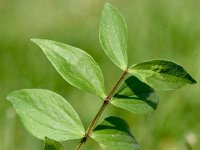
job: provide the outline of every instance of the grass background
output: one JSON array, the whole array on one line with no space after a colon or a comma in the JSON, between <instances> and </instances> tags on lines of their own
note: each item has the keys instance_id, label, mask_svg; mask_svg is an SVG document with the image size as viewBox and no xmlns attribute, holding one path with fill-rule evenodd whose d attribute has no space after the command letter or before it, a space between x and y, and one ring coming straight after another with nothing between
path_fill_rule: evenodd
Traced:
<instances>
[{"instance_id":1,"label":"grass background","mask_svg":"<svg viewBox=\"0 0 200 150\"><path fill-rule=\"evenodd\" d=\"M108 58L104 53L99 43L98 36L99 24L102 8L106 1L82 0L38 0L32 1L22 0L18 1L14 0L0 0L0 150L31 150L42 149L43 143L30 135L25 129L19 119L16 115L10 103L6 99L6 94L14 90L25 88L45 88L57 92L66 98L79 113L85 127L86 128L103 101L95 96L78 90L67 83L61 78L38 47L29 41L32 38L45 38L69 44L80 48L91 54L100 66L104 75L107 93L109 92L122 73ZM158 58L172 60L184 66L187 71L198 81L200 81L200 22L199 18L200 10L200 1L193 0L108 0L121 11L125 18L128 28L128 55L130 65L141 61ZM132 131L144 150L189 150L185 143L185 136L190 138L193 142L192 147L193 150L198 150L200 146L200 103L199 96L200 86L198 84L184 87L179 90L166 92L158 91L160 98L160 102L155 113L147 115L138 115L130 113L124 110L109 106L101 118L101 120L108 115L117 115L124 118L129 124ZM98 150L106 148L90 139L83 150L93 149ZM64 142L65 149L70 150L74 149L80 140Z\"/></svg>"}]
</instances>

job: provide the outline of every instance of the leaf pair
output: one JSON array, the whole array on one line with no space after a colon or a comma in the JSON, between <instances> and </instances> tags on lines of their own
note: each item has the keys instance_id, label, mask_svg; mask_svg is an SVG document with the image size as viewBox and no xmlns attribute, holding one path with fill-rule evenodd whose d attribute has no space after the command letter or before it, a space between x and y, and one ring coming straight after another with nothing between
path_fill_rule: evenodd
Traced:
<instances>
[{"instance_id":1,"label":"leaf pair","mask_svg":"<svg viewBox=\"0 0 200 150\"><path fill-rule=\"evenodd\" d=\"M14 108L22 121L24 125L31 134L40 139L45 140L45 150L63 150L62 145L56 141L63 141L75 139L80 139L84 137L85 131L78 115L69 103L63 98L57 94L48 90L38 89L27 89L13 92L8 95L7 99L12 102ZM106 145L115 150L120 150L124 148L132 149L136 150L139 146L130 131L128 126L125 121L119 118L115 117L108 117L100 124L96 127L91 137L98 142Z\"/></svg>"},{"instance_id":2,"label":"leaf pair","mask_svg":"<svg viewBox=\"0 0 200 150\"><path fill-rule=\"evenodd\" d=\"M108 56L117 66L123 70L125 70L128 68L127 47L127 29L126 24L123 17L117 9L110 4L105 4L104 9L102 15L100 26L100 42L105 52ZM128 69L128 72L133 75L138 77L139 79L155 89L166 90L170 90L179 88L186 84L192 84L197 82L184 70L182 66L176 64L176 63L165 60L151 60L153 61L148 61L133 65L133 66Z\"/></svg>"},{"instance_id":3,"label":"leaf pair","mask_svg":"<svg viewBox=\"0 0 200 150\"><path fill-rule=\"evenodd\" d=\"M127 71L134 76L128 78L124 83L121 88L114 97L111 103L116 106L127 110L136 113L146 113L154 111L158 103L158 98L154 91L151 87L161 90L170 90L182 87L183 85L197 83L181 66L176 64L176 63L165 60L156 60L148 61L137 64L134 65L127 70L128 66L128 60L126 51L127 49L127 29L126 24L123 17L117 9L110 4L106 3L104 7L101 20L100 27L100 42L105 52L112 61L120 68L125 71ZM140 80L136 79L137 76Z\"/></svg>"},{"instance_id":4,"label":"leaf pair","mask_svg":"<svg viewBox=\"0 0 200 150\"><path fill-rule=\"evenodd\" d=\"M140 150L140 146L139 145L130 131L129 127L125 121L123 119L116 117L115 117L112 116L107 118L98 125L93 132L91 137L96 141L105 145L112 149L117 150L126 150L124 149L131 150ZM46 137L45 140L45 145L44 150L64 150L63 146L58 142L52 139Z\"/></svg>"},{"instance_id":5,"label":"leaf pair","mask_svg":"<svg viewBox=\"0 0 200 150\"><path fill-rule=\"evenodd\" d=\"M85 131L78 115L69 103L63 98L59 95L55 93L48 90L40 89L25 89L10 93L7 98L12 104L27 130L34 136L40 139L45 140L45 150L61 150L63 149L60 143L55 141L63 141L75 139L80 139L84 137ZM107 117L101 124L97 126L95 130L92 134L92 138L98 142L102 143L115 150L120 150L126 148L135 150L140 148L133 136L130 132L128 125L122 119L115 117Z\"/></svg>"},{"instance_id":6,"label":"leaf pair","mask_svg":"<svg viewBox=\"0 0 200 150\"><path fill-rule=\"evenodd\" d=\"M152 112L155 110L158 103L158 98L155 93L153 89L154 88L160 90L173 90L181 87L187 84L193 84L197 82L184 70L182 66L176 64L176 63L165 60L151 60L153 61L148 61L144 62L134 65L128 69L128 72L133 75L137 76L140 80L139 81L136 77L132 76L125 80L124 84L122 85L120 89L115 95L111 103L116 106L127 110L136 113L147 113Z\"/></svg>"},{"instance_id":7,"label":"leaf pair","mask_svg":"<svg viewBox=\"0 0 200 150\"><path fill-rule=\"evenodd\" d=\"M107 118L96 127L91 137L98 142L99 142L107 146L112 149L117 150L139 150L141 149L139 145L130 131L129 127L126 122L122 119L117 117L113 117L113 116ZM45 140L45 146L44 150L64 150L62 145L58 142L54 140L50 139L46 137Z\"/></svg>"}]
</instances>

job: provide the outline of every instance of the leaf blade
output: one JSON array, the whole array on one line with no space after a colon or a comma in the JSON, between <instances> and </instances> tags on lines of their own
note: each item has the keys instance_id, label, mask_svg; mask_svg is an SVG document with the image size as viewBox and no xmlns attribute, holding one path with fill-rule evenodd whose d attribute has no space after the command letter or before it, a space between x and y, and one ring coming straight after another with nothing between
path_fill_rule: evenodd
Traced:
<instances>
[{"instance_id":1,"label":"leaf blade","mask_svg":"<svg viewBox=\"0 0 200 150\"><path fill-rule=\"evenodd\" d=\"M129 127L125 121L123 119L116 117L111 116L103 120L94 130L91 137L96 141L107 146L113 150L126 150L124 149L133 150L140 150L140 147L134 137L130 131Z\"/></svg>"},{"instance_id":2,"label":"leaf blade","mask_svg":"<svg viewBox=\"0 0 200 150\"><path fill-rule=\"evenodd\" d=\"M13 105L22 122L28 131L34 136L38 138L43 140L47 137L58 141L62 141L74 139L78 139L83 137L85 132L82 124L78 115L71 105L63 98L59 95L55 93L48 90L40 89L22 89L24 90L15 91L8 94L7 98Z\"/></svg>"},{"instance_id":3,"label":"leaf blade","mask_svg":"<svg viewBox=\"0 0 200 150\"><path fill-rule=\"evenodd\" d=\"M152 113L156 109L158 102L158 98L153 89L153 88L142 82L140 80L133 76L131 76L125 80L121 87L118 91L114 96L111 102L113 105L118 107L129 111L134 113L141 114Z\"/></svg>"},{"instance_id":4,"label":"leaf blade","mask_svg":"<svg viewBox=\"0 0 200 150\"><path fill-rule=\"evenodd\" d=\"M45 145L44 150L64 150L63 146L58 142L54 140L47 137L45 137Z\"/></svg>"},{"instance_id":5,"label":"leaf blade","mask_svg":"<svg viewBox=\"0 0 200 150\"><path fill-rule=\"evenodd\" d=\"M120 13L115 7L108 3L106 3L103 9L102 15L100 23L100 28L99 35L100 43L102 47L107 55L113 62L114 64L123 70L125 70L127 69L128 59L126 49L127 51L127 29L125 21L123 17Z\"/></svg>"},{"instance_id":6,"label":"leaf blade","mask_svg":"<svg viewBox=\"0 0 200 150\"><path fill-rule=\"evenodd\" d=\"M72 85L84 91L90 92L95 94L103 98L106 96L104 88L104 81L102 73L100 68L98 65L90 55L84 51L78 48L76 48L72 46L57 42L49 40L41 39L31 39L31 41L32 41L40 47L49 60L60 75L68 82Z\"/></svg>"},{"instance_id":7,"label":"leaf blade","mask_svg":"<svg viewBox=\"0 0 200 150\"><path fill-rule=\"evenodd\" d=\"M196 82L183 67L173 62L166 60L150 60L152 61L148 61L137 64L129 68L128 72L131 74L136 76L144 82L150 86L156 89L163 90L171 90L179 88L187 84L192 84L196 83Z\"/></svg>"}]
</instances>

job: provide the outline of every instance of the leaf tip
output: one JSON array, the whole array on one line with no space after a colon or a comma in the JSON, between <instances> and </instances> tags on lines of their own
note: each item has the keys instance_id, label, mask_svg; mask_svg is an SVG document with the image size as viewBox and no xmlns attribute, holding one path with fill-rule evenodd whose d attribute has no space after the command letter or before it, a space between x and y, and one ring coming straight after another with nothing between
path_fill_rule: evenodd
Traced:
<instances>
[{"instance_id":1,"label":"leaf tip","mask_svg":"<svg viewBox=\"0 0 200 150\"><path fill-rule=\"evenodd\" d=\"M10 95L8 95L10 94L6 95L6 100L10 101Z\"/></svg>"},{"instance_id":2,"label":"leaf tip","mask_svg":"<svg viewBox=\"0 0 200 150\"><path fill-rule=\"evenodd\" d=\"M107 11L112 10L114 10L112 9L116 10L115 5L114 7L111 3L107 2L106 4L105 2L104 9L105 10L109 10Z\"/></svg>"},{"instance_id":3,"label":"leaf tip","mask_svg":"<svg viewBox=\"0 0 200 150\"><path fill-rule=\"evenodd\" d=\"M35 43L35 41L39 40L36 38L31 38L30 41Z\"/></svg>"},{"instance_id":4,"label":"leaf tip","mask_svg":"<svg viewBox=\"0 0 200 150\"><path fill-rule=\"evenodd\" d=\"M13 103L13 100L14 102L17 98L18 100L19 92L23 90L18 90L20 91L15 91L9 92L6 96L6 100L7 100L12 103Z\"/></svg>"},{"instance_id":5,"label":"leaf tip","mask_svg":"<svg viewBox=\"0 0 200 150\"><path fill-rule=\"evenodd\" d=\"M197 82L188 72L187 77L189 81L188 83L191 84L196 84Z\"/></svg>"},{"instance_id":6,"label":"leaf tip","mask_svg":"<svg viewBox=\"0 0 200 150\"><path fill-rule=\"evenodd\" d=\"M13 96L12 97L13 93L14 92L11 92L6 95L6 100L11 101L11 100Z\"/></svg>"},{"instance_id":7,"label":"leaf tip","mask_svg":"<svg viewBox=\"0 0 200 150\"><path fill-rule=\"evenodd\" d=\"M191 84L196 84L197 82L193 77L192 80Z\"/></svg>"},{"instance_id":8,"label":"leaf tip","mask_svg":"<svg viewBox=\"0 0 200 150\"><path fill-rule=\"evenodd\" d=\"M30 41L38 45L41 41L41 39L33 38L29 40L32 40Z\"/></svg>"},{"instance_id":9,"label":"leaf tip","mask_svg":"<svg viewBox=\"0 0 200 150\"><path fill-rule=\"evenodd\" d=\"M112 6L112 4L108 2L107 1L104 5L104 7L108 7Z\"/></svg>"}]
</instances>

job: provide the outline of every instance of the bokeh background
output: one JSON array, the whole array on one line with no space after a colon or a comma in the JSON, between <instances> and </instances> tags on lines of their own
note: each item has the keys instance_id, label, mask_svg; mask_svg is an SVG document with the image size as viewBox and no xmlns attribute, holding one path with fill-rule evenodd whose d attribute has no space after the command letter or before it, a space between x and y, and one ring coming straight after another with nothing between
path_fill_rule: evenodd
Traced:
<instances>
[{"instance_id":1,"label":"bokeh background","mask_svg":"<svg viewBox=\"0 0 200 150\"><path fill-rule=\"evenodd\" d=\"M61 77L54 69L40 49L34 44L30 42L30 38L45 38L69 44L80 48L86 51L93 56L100 66L104 75L107 93L109 92L122 73L108 58L104 53L99 43L98 36L100 18L103 5L109 1L99 0L36 0L32 1L26 0L0 0L0 150L40 150L43 146L43 142L36 139L27 132L10 104L6 99L6 94L11 91L26 88L45 88L56 92L65 97L78 112L86 128L103 101L91 94L80 91L67 83ZM167 59L172 60L184 66L187 71L198 81L200 81L200 9L200 1L195 0L108 0L121 11L125 18L128 28L128 55L130 65L142 61L152 59ZM155 113L147 115L137 115L121 109L110 106L107 108L101 119L109 115L116 115L124 118L128 123L137 140L141 145L143 150L190 150L186 143L190 142L190 146L194 150L200 150L200 86L197 84L191 86L187 86L175 91L156 91L160 97L160 102ZM84 147L84 150L98 150L105 149L103 146L90 139ZM79 140L63 142L66 150L74 150Z\"/></svg>"}]
</instances>

